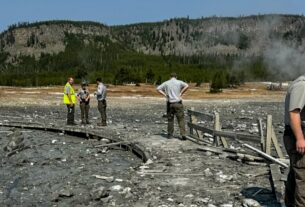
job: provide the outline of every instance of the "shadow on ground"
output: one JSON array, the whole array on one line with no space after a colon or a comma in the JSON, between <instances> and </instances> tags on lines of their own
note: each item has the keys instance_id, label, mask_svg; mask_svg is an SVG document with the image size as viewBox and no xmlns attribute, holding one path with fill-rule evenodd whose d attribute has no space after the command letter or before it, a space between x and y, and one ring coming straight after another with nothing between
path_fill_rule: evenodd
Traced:
<instances>
[{"instance_id":1,"label":"shadow on ground","mask_svg":"<svg viewBox=\"0 0 305 207\"><path fill-rule=\"evenodd\" d=\"M261 205L273 207L279 207L280 205L276 201L274 194L272 190L266 188L256 187L250 187L242 190L241 193L245 198L247 198L255 200L261 204Z\"/></svg>"}]
</instances>

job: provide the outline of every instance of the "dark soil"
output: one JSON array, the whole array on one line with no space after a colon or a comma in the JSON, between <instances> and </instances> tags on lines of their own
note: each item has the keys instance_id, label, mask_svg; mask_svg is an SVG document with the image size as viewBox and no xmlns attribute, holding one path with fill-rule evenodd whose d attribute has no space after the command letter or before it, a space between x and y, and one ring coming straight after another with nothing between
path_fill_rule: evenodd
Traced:
<instances>
[{"instance_id":1,"label":"dark soil","mask_svg":"<svg viewBox=\"0 0 305 207\"><path fill-rule=\"evenodd\" d=\"M1 126L0 141L1 170L0 175L0 198L1 206L195 206L242 206L244 198L250 198L265 206L277 206L271 187L268 174L259 176L254 176L269 170L267 166L255 166L249 165L213 154L197 151L198 145L189 141L182 141L178 139L166 140L166 120L162 116L165 112L165 103L139 99L135 100L109 101L108 108L108 127L104 128L97 127L98 117L98 110L92 106L90 113L92 125L85 127L95 129L105 130L119 139L140 143L152 155L152 164L144 164L139 158L127 151L120 149L114 149L94 148L104 140L85 139L56 133L23 129L24 145L28 147L11 156L7 157L8 151L3 150L11 139L9 135L14 129ZM257 133L254 128L258 118L266 119L267 114L273 115L273 124L280 140L283 132L283 102L223 101L185 101L186 108L194 107L198 111L212 113L216 111L220 113L223 129L235 131ZM0 107L0 122L9 121L33 123L52 123L59 127L65 125L66 110L64 106L35 107L31 106L23 107ZM92 175L106 176L109 180L100 179ZM76 115L78 122L79 112L78 107ZM203 120L199 120L203 124L209 124ZM232 142L235 148L239 146ZM110 176L114 177L110 183Z\"/></svg>"}]
</instances>

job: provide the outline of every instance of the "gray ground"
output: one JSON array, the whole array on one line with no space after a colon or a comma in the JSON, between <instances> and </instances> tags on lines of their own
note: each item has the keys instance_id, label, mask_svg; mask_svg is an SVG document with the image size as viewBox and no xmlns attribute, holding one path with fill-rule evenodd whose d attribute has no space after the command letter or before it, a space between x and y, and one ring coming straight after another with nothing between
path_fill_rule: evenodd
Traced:
<instances>
[{"instance_id":1,"label":"gray ground","mask_svg":"<svg viewBox=\"0 0 305 207\"><path fill-rule=\"evenodd\" d=\"M25 145L31 147L7 158L4 148L10 139L8 135L13 129L2 127L0 135L1 154L0 189L0 201L3 206L168 206L241 206L245 198L252 198L264 206L277 206L270 186L269 175L255 176L268 170L268 166L253 166L209 153L201 152L197 150L198 145L191 142L174 139L169 140L165 138L166 120L162 116L165 111L165 103L158 101L136 99L119 101L115 99L109 101L108 114L109 126L100 130L124 140L138 142L146 148L152 155L153 159L151 164L144 164L132 154L123 150L99 149L93 147L103 142L96 140L87 140L51 132L31 131L27 130L23 133ZM253 127L260 116L265 122L267 114L273 115L273 124L280 139L283 128L283 103L277 102L234 101L185 101L186 108L195 107L196 110L212 113L216 111L220 113L223 129L256 133ZM29 106L27 107L0 107L0 120L5 121L40 122L53 123L60 126L65 123L65 108L61 106L37 107ZM86 127L99 129L96 124L98 115L96 107L92 106L90 113L92 125ZM109 177L114 176L113 180L104 180L92 176L97 175ZM80 117L78 107L76 117Z\"/></svg>"}]
</instances>

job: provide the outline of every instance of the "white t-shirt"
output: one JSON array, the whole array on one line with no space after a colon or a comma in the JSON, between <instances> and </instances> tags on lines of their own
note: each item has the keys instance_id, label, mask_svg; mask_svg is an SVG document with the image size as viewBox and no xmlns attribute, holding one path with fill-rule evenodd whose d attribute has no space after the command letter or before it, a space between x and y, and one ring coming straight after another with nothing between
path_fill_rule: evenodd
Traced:
<instances>
[{"instance_id":1,"label":"white t-shirt","mask_svg":"<svg viewBox=\"0 0 305 207\"><path fill-rule=\"evenodd\" d=\"M168 101L171 103L173 103L181 101L181 97L180 95L181 91L184 87L188 86L188 84L182 81L178 80L175 78L171 78L171 79L163 83L159 86L158 85L157 90L160 90L164 92L167 96Z\"/></svg>"}]
</instances>

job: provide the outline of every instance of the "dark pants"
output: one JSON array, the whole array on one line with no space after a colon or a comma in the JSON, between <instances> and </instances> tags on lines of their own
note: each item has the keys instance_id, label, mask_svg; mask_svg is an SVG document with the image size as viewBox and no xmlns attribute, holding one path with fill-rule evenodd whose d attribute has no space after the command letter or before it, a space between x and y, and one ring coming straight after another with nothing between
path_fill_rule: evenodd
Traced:
<instances>
[{"instance_id":1,"label":"dark pants","mask_svg":"<svg viewBox=\"0 0 305 207\"><path fill-rule=\"evenodd\" d=\"M106 125L106 120L107 116L106 115L106 109L107 105L106 100L101 100L103 101L98 101L98 109L101 115L101 124Z\"/></svg>"},{"instance_id":2,"label":"dark pants","mask_svg":"<svg viewBox=\"0 0 305 207\"><path fill-rule=\"evenodd\" d=\"M89 118L88 116L90 107L89 103L83 102L81 102L80 105L81 113L81 117L82 123L86 123L84 122L88 123L89 122Z\"/></svg>"},{"instance_id":3,"label":"dark pants","mask_svg":"<svg viewBox=\"0 0 305 207\"><path fill-rule=\"evenodd\" d=\"M290 159L290 168L289 173L287 179L285 193L285 203L287 207L304 207L305 205L305 155L303 155L299 154L296 150L296 140L290 127L286 127L284 134L284 141L285 147Z\"/></svg>"},{"instance_id":4,"label":"dark pants","mask_svg":"<svg viewBox=\"0 0 305 207\"><path fill-rule=\"evenodd\" d=\"M75 105L72 106L68 105L67 106L67 111L68 109L67 116L67 124L74 124L74 117L75 109Z\"/></svg>"},{"instance_id":5,"label":"dark pants","mask_svg":"<svg viewBox=\"0 0 305 207\"><path fill-rule=\"evenodd\" d=\"M180 130L180 132L181 136L185 136L186 132L185 127L184 114L184 110L182 102L177 102L179 103L171 103L169 104L168 115L168 135L172 136L174 131L174 117L176 116Z\"/></svg>"},{"instance_id":6,"label":"dark pants","mask_svg":"<svg viewBox=\"0 0 305 207\"><path fill-rule=\"evenodd\" d=\"M170 110L170 102L168 100L166 103L166 114L168 117Z\"/></svg>"}]
</instances>

